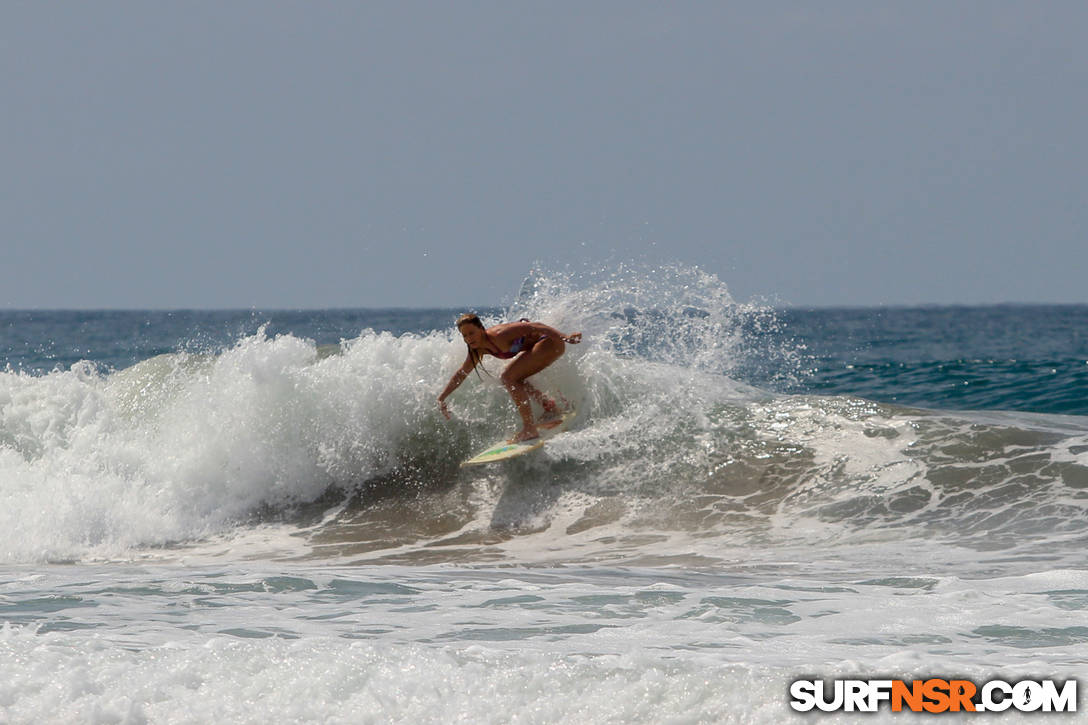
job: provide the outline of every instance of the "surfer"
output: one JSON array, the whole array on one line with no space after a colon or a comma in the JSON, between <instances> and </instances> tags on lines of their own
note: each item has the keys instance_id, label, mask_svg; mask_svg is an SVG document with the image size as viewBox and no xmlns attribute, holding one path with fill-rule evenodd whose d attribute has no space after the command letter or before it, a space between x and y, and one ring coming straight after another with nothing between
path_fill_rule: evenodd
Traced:
<instances>
[{"instance_id":1,"label":"surfer","mask_svg":"<svg viewBox=\"0 0 1088 725\"><path fill-rule=\"evenodd\" d=\"M485 327L476 314L461 315L456 324L466 344L468 353L465 361L450 379L446 387L438 397L440 410L447 420L451 418L445 400L479 364L485 353L501 359L513 359L499 378L509 393L523 422L523 429L509 441L513 443L539 438L539 432L533 420L530 398L541 404L547 417L559 415L556 402L547 396L525 379L544 369L564 354L566 344L578 344L581 340L581 333L566 335L547 325L526 320Z\"/></svg>"}]
</instances>

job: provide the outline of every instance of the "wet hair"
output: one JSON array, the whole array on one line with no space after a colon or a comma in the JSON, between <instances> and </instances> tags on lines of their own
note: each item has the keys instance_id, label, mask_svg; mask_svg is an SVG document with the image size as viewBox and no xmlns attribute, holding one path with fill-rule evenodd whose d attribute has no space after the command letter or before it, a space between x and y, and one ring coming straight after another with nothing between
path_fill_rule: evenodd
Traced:
<instances>
[{"instance_id":1,"label":"wet hair","mask_svg":"<svg viewBox=\"0 0 1088 725\"><path fill-rule=\"evenodd\" d=\"M464 324L472 324L482 329L486 329L476 313L464 313L456 320L456 325L459 330Z\"/></svg>"},{"instance_id":2,"label":"wet hair","mask_svg":"<svg viewBox=\"0 0 1088 725\"><path fill-rule=\"evenodd\" d=\"M476 313L464 313L456 320L456 326L459 332L464 325L473 325L483 330L487 330ZM482 353L475 350L466 343L469 356L474 361L474 370L479 378L483 380L479 373L479 369L483 368L485 373L492 377L490 373L482 366Z\"/></svg>"}]
</instances>

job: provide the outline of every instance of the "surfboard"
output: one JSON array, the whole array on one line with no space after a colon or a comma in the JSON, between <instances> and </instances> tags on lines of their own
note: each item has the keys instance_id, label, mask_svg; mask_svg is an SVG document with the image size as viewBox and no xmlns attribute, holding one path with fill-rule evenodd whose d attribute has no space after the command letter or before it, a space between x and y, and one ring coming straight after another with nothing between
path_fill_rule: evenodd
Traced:
<instances>
[{"instance_id":1,"label":"surfboard","mask_svg":"<svg viewBox=\"0 0 1088 725\"><path fill-rule=\"evenodd\" d=\"M570 422L576 415L576 411L571 410L563 414L560 418L537 424L537 428L540 432L540 437L528 441L517 443L510 443L503 441L494 444L475 456L461 463L461 467L485 464L509 459L520 456L543 447L549 438L566 429Z\"/></svg>"}]
</instances>

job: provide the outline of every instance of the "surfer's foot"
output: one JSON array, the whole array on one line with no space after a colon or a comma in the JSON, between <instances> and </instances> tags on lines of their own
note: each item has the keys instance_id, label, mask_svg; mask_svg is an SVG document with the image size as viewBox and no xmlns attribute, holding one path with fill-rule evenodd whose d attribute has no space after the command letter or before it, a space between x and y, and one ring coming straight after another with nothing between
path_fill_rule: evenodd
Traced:
<instances>
[{"instance_id":1,"label":"surfer's foot","mask_svg":"<svg viewBox=\"0 0 1088 725\"><path fill-rule=\"evenodd\" d=\"M524 429L506 442L513 444L523 442L539 438L539 432L534 429L532 430Z\"/></svg>"},{"instance_id":2,"label":"surfer's foot","mask_svg":"<svg viewBox=\"0 0 1088 725\"><path fill-rule=\"evenodd\" d=\"M540 418L540 422L547 422L557 420L561 418L561 413L555 401L554 400L546 399L543 403L543 413Z\"/></svg>"},{"instance_id":3,"label":"surfer's foot","mask_svg":"<svg viewBox=\"0 0 1088 725\"><path fill-rule=\"evenodd\" d=\"M542 422L558 420L562 417L563 413L570 411L571 407L570 403L560 395L561 404L550 398L545 398L542 403L543 410L543 414L541 418Z\"/></svg>"}]
</instances>

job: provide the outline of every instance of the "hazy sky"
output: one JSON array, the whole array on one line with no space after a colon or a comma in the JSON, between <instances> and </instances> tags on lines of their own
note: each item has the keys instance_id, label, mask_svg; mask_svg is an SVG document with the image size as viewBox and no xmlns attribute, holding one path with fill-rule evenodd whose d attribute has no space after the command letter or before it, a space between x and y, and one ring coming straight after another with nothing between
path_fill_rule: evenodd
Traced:
<instances>
[{"instance_id":1,"label":"hazy sky","mask_svg":"<svg viewBox=\"0 0 1088 725\"><path fill-rule=\"evenodd\" d=\"M559 267L637 260L697 265L722 277L739 300L760 296L800 305L1088 301L1088 3L1078 2L541 2L288 2L227 0L172 2L7 2L0 5L0 245L0 307L259 308L467 305L508 301L534 262Z\"/></svg>"}]
</instances>

